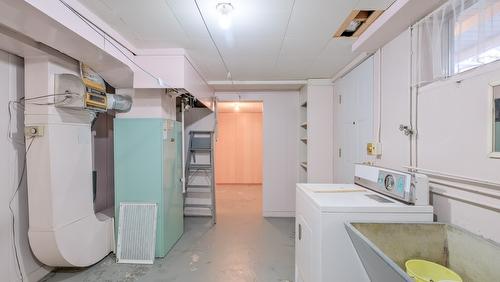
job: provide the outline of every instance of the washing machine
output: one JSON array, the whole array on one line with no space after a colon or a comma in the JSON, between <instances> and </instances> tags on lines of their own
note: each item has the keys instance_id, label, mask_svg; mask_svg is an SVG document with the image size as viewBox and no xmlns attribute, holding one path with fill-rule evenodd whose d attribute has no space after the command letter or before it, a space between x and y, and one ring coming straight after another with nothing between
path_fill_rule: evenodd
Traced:
<instances>
[{"instance_id":1,"label":"washing machine","mask_svg":"<svg viewBox=\"0 0 500 282\"><path fill-rule=\"evenodd\" d=\"M428 178L421 174L397 171L379 167L359 164L355 166L354 184L297 184L296 191L295 282L361 282L370 281L345 229L344 223L348 221L377 222L433 222L433 208L429 203L429 193Z\"/></svg>"}]
</instances>

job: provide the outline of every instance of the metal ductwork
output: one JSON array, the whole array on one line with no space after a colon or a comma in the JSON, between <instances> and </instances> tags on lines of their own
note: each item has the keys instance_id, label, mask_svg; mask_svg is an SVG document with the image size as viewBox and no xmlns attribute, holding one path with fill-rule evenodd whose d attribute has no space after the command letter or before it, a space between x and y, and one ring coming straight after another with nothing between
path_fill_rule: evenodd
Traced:
<instances>
[{"instance_id":1,"label":"metal ductwork","mask_svg":"<svg viewBox=\"0 0 500 282\"><path fill-rule=\"evenodd\" d=\"M129 96L114 94L112 94L106 93L107 99L107 106L108 110L114 110L121 113L130 111L130 110L132 106L132 98Z\"/></svg>"}]
</instances>

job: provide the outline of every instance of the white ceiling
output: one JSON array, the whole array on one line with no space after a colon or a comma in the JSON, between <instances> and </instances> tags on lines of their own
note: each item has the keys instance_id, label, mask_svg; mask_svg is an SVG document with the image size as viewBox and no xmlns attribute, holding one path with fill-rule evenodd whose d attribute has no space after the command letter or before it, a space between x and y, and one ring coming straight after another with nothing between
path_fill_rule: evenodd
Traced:
<instances>
[{"instance_id":1,"label":"white ceiling","mask_svg":"<svg viewBox=\"0 0 500 282\"><path fill-rule=\"evenodd\" d=\"M337 39L331 38L335 31L353 9L385 9L395 0L231 0L235 9L232 14L232 27L228 30L223 30L219 27L216 6L219 0L197 0L207 24L234 80L247 81L294 80L313 78L330 78L353 59L357 54L351 52L352 39ZM85 6L105 21L134 45L137 49L156 49L176 47L185 48L207 80L224 80L228 77L225 68L204 26L194 0L78 0Z\"/></svg>"}]
</instances>

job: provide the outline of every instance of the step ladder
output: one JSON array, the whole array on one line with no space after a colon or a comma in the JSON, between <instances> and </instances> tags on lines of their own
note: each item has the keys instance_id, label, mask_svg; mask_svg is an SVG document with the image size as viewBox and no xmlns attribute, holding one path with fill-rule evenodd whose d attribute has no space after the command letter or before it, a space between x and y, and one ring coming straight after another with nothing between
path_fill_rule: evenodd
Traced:
<instances>
[{"instance_id":1,"label":"step ladder","mask_svg":"<svg viewBox=\"0 0 500 282\"><path fill-rule=\"evenodd\" d=\"M214 135L213 131L191 131L189 134L189 146L186 160L187 162L185 170L186 180L186 191L184 203L184 214L187 216L208 216L212 217L212 224L216 223L215 187L214 168Z\"/></svg>"}]
</instances>

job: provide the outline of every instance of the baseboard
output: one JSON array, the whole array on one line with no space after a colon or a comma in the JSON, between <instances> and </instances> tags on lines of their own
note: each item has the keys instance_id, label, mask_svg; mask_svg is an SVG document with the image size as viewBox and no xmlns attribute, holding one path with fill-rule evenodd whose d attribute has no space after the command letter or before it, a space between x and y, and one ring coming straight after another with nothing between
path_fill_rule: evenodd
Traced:
<instances>
[{"instance_id":1,"label":"baseboard","mask_svg":"<svg viewBox=\"0 0 500 282\"><path fill-rule=\"evenodd\" d=\"M273 218L271 217L288 218L294 218L295 216L295 211L263 211L263 216L266 217Z\"/></svg>"}]
</instances>

